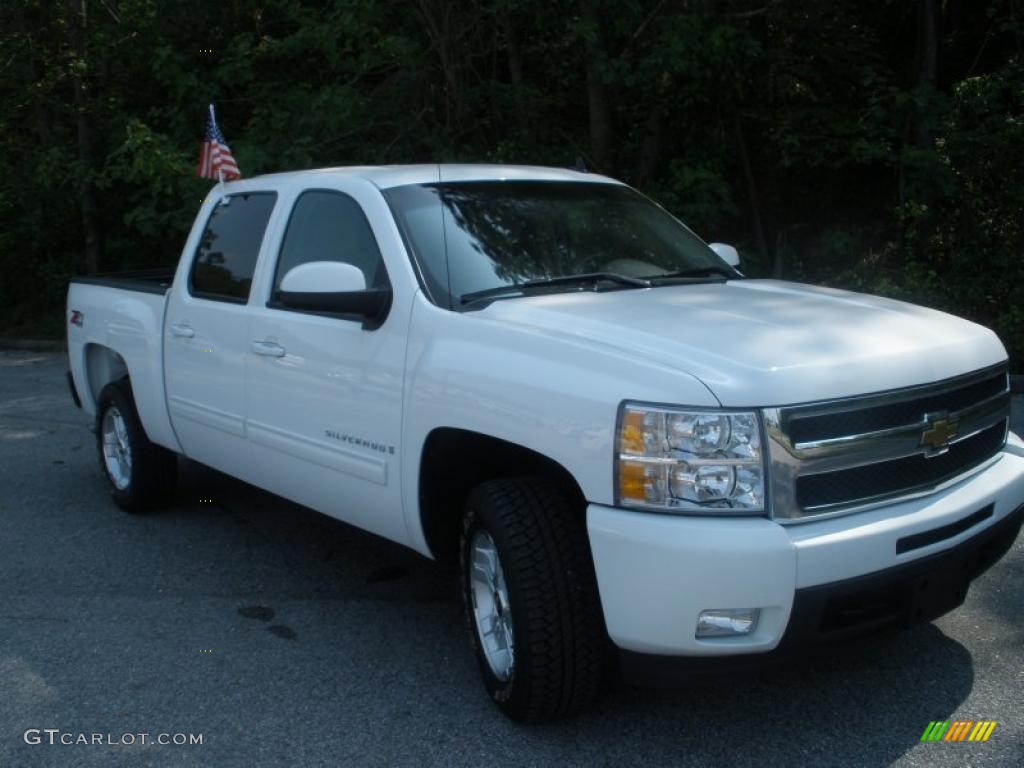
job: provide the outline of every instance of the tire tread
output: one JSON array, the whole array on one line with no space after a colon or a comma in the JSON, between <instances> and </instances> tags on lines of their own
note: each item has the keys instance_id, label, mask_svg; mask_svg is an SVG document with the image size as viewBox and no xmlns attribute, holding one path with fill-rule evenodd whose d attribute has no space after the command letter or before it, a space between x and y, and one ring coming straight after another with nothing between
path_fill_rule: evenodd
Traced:
<instances>
[{"instance_id":1,"label":"tire tread","mask_svg":"<svg viewBox=\"0 0 1024 768\"><path fill-rule=\"evenodd\" d=\"M518 681L528 692L525 708L509 715L528 722L547 721L576 714L594 702L601 682L605 633L591 554L582 518L560 485L549 478L533 476L493 480L482 484L472 493L470 504L485 504L505 533L506 550L501 556L507 579L514 579L523 612L528 616L528 626L523 634L528 647L520 648L521 634L517 625L517 659L528 654L523 667L528 679Z\"/></svg>"},{"instance_id":2,"label":"tire tread","mask_svg":"<svg viewBox=\"0 0 1024 768\"><path fill-rule=\"evenodd\" d=\"M123 379L103 387L98 400L97 419L97 441L100 467L109 484L111 496L122 509L131 513L145 512L165 504L173 491L177 474L177 454L151 442L146 435L137 412L129 381ZM117 406L122 413L132 446L132 478L127 490L118 491L106 476L103 457L101 424L106 408L111 404Z\"/></svg>"}]
</instances>

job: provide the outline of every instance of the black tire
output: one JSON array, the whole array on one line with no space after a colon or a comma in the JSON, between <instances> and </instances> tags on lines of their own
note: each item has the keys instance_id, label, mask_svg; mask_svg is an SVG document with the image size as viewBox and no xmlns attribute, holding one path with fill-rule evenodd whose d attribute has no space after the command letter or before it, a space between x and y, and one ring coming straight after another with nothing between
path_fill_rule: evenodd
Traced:
<instances>
[{"instance_id":1,"label":"black tire","mask_svg":"<svg viewBox=\"0 0 1024 768\"><path fill-rule=\"evenodd\" d=\"M150 442L143 429L137 413L128 379L107 384L102 390L98 399L96 432L99 465L112 498L125 512L138 513L153 509L166 503L173 492L176 480L177 458L175 453ZM113 408L122 418L126 434L127 452L130 456L130 466L124 474L128 483L121 488L108 468L104 447L104 425L107 414Z\"/></svg>"},{"instance_id":2,"label":"black tire","mask_svg":"<svg viewBox=\"0 0 1024 768\"><path fill-rule=\"evenodd\" d=\"M512 719L524 722L544 722L572 715L591 705L599 689L606 636L590 549L582 515L560 485L541 476L491 480L477 487L466 502L460 546L462 591L471 637L486 688L493 701ZM505 681L495 673L483 649L474 613L472 545L478 530L490 535L500 559L512 618L514 642L514 663Z\"/></svg>"}]
</instances>

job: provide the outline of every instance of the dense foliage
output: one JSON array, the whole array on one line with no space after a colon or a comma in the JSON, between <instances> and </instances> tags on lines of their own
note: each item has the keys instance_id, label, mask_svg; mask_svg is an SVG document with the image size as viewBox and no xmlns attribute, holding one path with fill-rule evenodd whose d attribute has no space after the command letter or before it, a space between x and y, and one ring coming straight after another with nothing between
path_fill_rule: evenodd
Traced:
<instances>
[{"instance_id":1,"label":"dense foliage","mask_svg":"<svg viewBox=\"0 0 1024 768\"><path fill-rule=\"evenodd\" d=\"M662 202L707 237L739 244L749 274L819 282L907 298L975 318L999 331L1020 371L1024 357L1024 260L1024 0L604 0L322 0L223 0L4 0L0 16L0 333L59 333L65 281L73 272L172 263L209 183L193 177L207 103L212 101L245 175L325 165L462 160L572 165L581 157L588 167L623 178Z\"/></svg>"}]
</instances>

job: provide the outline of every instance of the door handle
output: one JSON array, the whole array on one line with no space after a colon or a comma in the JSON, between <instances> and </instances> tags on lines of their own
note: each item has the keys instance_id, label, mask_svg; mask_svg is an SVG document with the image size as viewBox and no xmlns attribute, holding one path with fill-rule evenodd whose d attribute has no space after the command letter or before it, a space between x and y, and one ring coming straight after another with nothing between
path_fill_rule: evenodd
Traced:
<instances>
[{"instance_id":1,"label":"door handle","mask_svg":"<svg viewBox=\"0 0 1024 768\"><path fill-rule=\"evenodd\" d=\"M176 336L176 337L191 338L195 336L195 331L189 326L185 324L173 324L170 328L172 335Z\"/></svg>"},{"instance_id":2,"label":"door handle","mask_svg":"<svg viewBox=\"0 0 1024 768\"><path fill-rule=\"evenodd\" d=\"M258 355L279 358L285 356L286 352L285 348L273 342L260 340L251 342L250 347L251 351Z\"/></svg>"}]
</instances>

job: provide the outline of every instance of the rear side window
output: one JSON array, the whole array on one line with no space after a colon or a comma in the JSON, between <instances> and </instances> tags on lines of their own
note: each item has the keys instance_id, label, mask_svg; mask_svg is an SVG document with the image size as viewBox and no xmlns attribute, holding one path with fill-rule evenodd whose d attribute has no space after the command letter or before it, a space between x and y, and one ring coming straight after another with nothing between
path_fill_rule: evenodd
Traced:
<instances>
[{"instance_id":1,"label":"rear side window","mask_svg":"<svg viewBox=\"0 0 1024 768\"><path fill-rule=\"evenodd\" d=\"M293 208L282 244L272 289L277 292L285 275L296 266L315 261L335 261L351 264L363 272L366 288L382 288L389 285L381 254L369 224L359 204L345 193L328 190L307 190L299 196Z\"/></svg>"},{"instance_id":2,"label":"rear side window","mask_svg":"<svg viewBox=\"0 0 1024 768\"><path fill-rule=\"evenodd\" d=\"M190 293L203 298L243 303L247 300L262 240L277 197L272 191L227 196L213 209L196 251L190 276Z\"/></svg>"}]
</instances>

